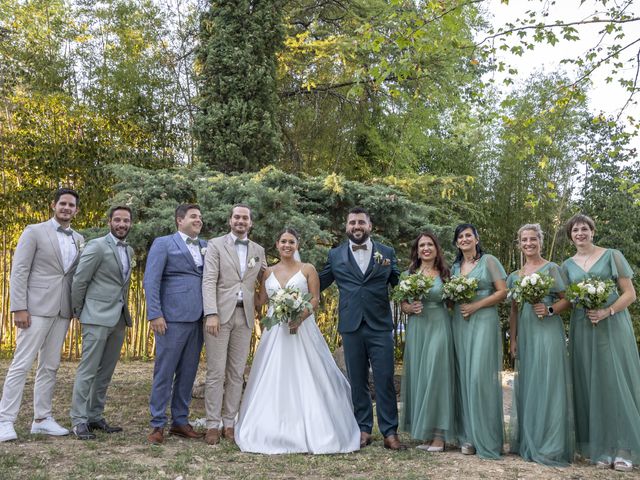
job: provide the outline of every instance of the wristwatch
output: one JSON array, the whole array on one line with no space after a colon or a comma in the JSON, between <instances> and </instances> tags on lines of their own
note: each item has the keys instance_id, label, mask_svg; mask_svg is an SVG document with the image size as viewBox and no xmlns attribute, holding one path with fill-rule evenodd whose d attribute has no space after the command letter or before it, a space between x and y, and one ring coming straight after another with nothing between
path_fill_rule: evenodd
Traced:
<instances>
[{"instance_id":1,"label":"wristwatch","mask_svg":"<svg viewBox=\"0 0 640 480\"><path fill-rule=\"evenodd\" d=\"M549 316L553 316L554 314L554 310L552 306L547 306L548 317Z\"/></svg>"}]
</instances>

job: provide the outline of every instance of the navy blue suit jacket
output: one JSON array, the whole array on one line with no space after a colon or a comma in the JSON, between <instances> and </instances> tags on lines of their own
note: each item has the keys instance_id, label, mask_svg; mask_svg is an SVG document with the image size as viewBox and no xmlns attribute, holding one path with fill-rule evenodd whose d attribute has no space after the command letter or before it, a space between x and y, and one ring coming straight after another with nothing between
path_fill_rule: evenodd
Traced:
<instances>
[{"instance_id":1,"label":"navy blue suit jacket","mask_svg":"<svg viewBox=\"0 0 640 480\"><path fill-rule=\"evenodd\" d=\"M143 284L145 290L147 307L147 317L149 321L163 316L166 322L194 322L200 320L203 315L202 284L202 267L197 267L190 252L180 235L177 231L176 234L155 238L148 255ZM207 246L205 240L199 240L201 249Z\"/></svg>"},{"instance_id":2,"label":"navy blue suit jacket","mask_svg":"<svg viewBox=\"0 0 640 480\"><path fill-rule=\"evenodd\" d=\"M356 331L363 320L372 330L389 331L393 329L393 321L389 298L389 285L394 286L398 283L399 273L397 266L397 259L393 248L373 241L373 252L369 266L363 275L351 252L347 241L329 251L327 263L319 274L322 291L335 281L339 290L339 318L338 329L340 333L348 333ZM381 257L376 261L377 252Z\"/></svg>"}]
</instances>

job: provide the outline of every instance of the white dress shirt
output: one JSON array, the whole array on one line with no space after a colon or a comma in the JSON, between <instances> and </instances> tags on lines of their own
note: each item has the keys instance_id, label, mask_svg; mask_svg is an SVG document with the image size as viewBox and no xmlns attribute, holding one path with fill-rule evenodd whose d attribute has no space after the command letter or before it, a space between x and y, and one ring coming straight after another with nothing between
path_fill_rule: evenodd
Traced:
<instances>
[{"instance_id":1,"label":"white dress shirt","mask_svg":"<svg viewBox=\"0 0 640 480\"><path fill-rule=\"evenodd\" d=\"M232 239L234 243L234 246L238 256L240 268L240 275L242 279L246 271L247 265L248 245L239 244L234 242L239 238L232 233L230 233ZM243 293L241 287L238 292L238 301L243 301ZM249 240L246 236L245 238L240 240Z\"/></svg>"},{"instance_id":2,"label":"white dress shirt","mask_svg":"<svg viewBox=\"0 0 640 480\"><path fill-rule=\"evenodd\" d=\"M373 247L372 242L369 237L364 243L367 249L360 249L356 251L352 251L352 246L357 245L349 239L349 247L360 269L364 275L370 263L373 252Z\"/></svg>"},{"instance_id":3,"label":"white dress shirt","mask_svg":"<svg viewBox=\"0 0 640 480\"><path fill-rule=\"evenodd\" d=\"M75 258L78 252L77 249L78 248L74 240L73 235L68 235L57 230L61 225L53 218L50 220L55 228L63 263L63 267L65 272L69 269ZM64 230L72 231L70 227Z\"/></svg>"},{"instance_id":4,"label":"white dress shirt","mask_svg":"<svg viewBox=\"0 0 640 480\"><path fill-rule=\"evenodd\" d=\"M112 233L109 234L116 245L116 248L119 255L122 267L122 272L123 280L126 280L129 272L130 264L127 251L127 248L124 240L117 239ZM118 242L122 242L119 246Z\"/></svg>"},{"instance_id":5,"label":"white dress shirt","mask_svg":"<svg viewBox=\"0 0 640 480\"><path fill-rule=\"evenodd\" d=\"M184 240L187 247L197 267L203 266L203 262L200 245L199 244L193 244L187 243L187 239L192 237L190 237L184 233L179 231L180 236ZM198 236L192 239L197 241Z\"/></svg>"}]
</instances>

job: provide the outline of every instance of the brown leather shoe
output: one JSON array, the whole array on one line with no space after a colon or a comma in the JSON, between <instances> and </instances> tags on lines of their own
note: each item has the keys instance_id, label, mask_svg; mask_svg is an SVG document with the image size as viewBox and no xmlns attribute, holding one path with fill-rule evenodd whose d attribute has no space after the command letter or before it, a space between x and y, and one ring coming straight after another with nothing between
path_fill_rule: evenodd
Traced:
<instances>
[{"instance_id":1,"label":"brown leather shoe","mask_svg":"<svg viewBox=\"0 0 640 480\"><path fill-rule=\"evenodd\" d=\"M403 450L407 449L407 446L401 443L400 444L399 438L397 434L393 434L388 436L384 438L384 447L388 449L395 450Z\"/></svg>"},{"instance_id":2,"label":"brown leather shoe","mask_svg":"<svg viewBox=\"0 0 640 480\"><path fill-rule=\"evenodd\" d=\"M225 427L223 431L223 435L226 440L235 445L234 428L232 427Z\"/></svg>"},{"instance_id":3,"label":"brown leather shoe","mask_svg":"<svg viewBox=\"0 0 640 480\"><path fill-rule=\"evenodd\" d=\"M164 441L164 428L162 427L155 427L151 433L147 436L149 443L156 445L161 445Z\"/></svg>"},{"instance_id":4,"label":"brown leather shoe","mask_svg":"<svg viewBox=\"0 0 640 480\"><path fill-rule=\"evenodd\" d=\"M209 445L216 445L219 443L220 439L220 430L216 428L211 428L213 429L208 429L205 435L205 442Z\"/></svg>"},{"instance_id":5,"label":"brown leather shoe","mask_svg":"<svg viewBox=\"0 0 640 480\"><path fill-rule=\"evenodd\" d=\"M184 438L197 439L202 438L204 435L201 433L194 430L190 424L184 424L186 425L172 426L169 430L169 434L179 436Z\"/></svg>"},{"instance_id":6,"label":"brown leather shoe","mask_svg":"<svg viewBox=\"0 0 640 480\"><path fill-rule=\"evenodd\" d=\"M362 431L360 437L360 448L364 448L372 443L372 436L370 433Z\"/></svg>"}]
</instances>

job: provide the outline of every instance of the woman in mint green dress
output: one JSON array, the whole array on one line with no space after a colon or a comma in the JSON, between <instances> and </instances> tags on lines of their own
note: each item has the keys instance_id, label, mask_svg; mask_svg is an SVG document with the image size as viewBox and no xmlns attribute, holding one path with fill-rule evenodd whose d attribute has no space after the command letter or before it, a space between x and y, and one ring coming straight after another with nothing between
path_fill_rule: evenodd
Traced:
<instances>
[{"instance_id":1,"label":"woman in mint green dress","mask_svg":"<svg viewBox=\"0 0 640 480\"><path fill-rule=\"evenodd\" d=\"M452 320L456 371L456 421L455 426L463 454L478 454L481 458L496 459L502 454L504 433L503 424L501 373L502 365L502 351L501 332L497 305L507 297L505 269L494 256L483 253L477 231L471 223L457 226L454 236L454 243L458 251L451 275L462 275L478 279L477 294L469 304L455 304Z\"/></svg>"},{"instance_id":2,"label":"woman in mint green dress","mask_svg":"<svg viewBox=\"0 0 640 480\"><path fill-rule=\"evenodd\" d=\"M566 466L573 459L573 411L571 403L571 382L568 356L563 323L558 314L570 306L567 301L563 301L565 286L559 266L542 258L541 253L543 234L539 224L526 224L518 230L518 245L525 258L525 263L521 269L510 274L507 280L507 288L514 288L516 280L534 273L549 275L554 281L549 293L541 303L518 305L515 301L511 301L510 328L511 353L516 359L516 374L514 380L514 396L510 424L510 449L526 460L552 466Z\"/></svg>"},{"instance_id":3,"label":"woman in mint green dress","mask_svg":"<svg viewBox=\"0 0 640 480\"><path fill-rule=\"evenodd\" d=\"M595 225L590 217L578 214L567 222L566 234L576 247L576 254L562 264L563 272L571 285L590 277L613 280L617 287L611 294L602 308L591 310L575 307L571 315L569 351L574 385L574 399L576 438L576 451L596 464L600 468L613 468L619 471L630 471L634 463L640 462L640 360L628 308L637 298L632 282L633 272L623 255L617 250L603 248L593 244Z\"/></svg>"},{"instance_id":4,"label":"woman in mint green dress","mask_svg":"<svg viewBox=\"0 0 640 480\"><path fill-rule=\"evenodd\" d=\"M444 259L442 248L432 232L422 232L413 242L411 248L411 262L409 273L419 272L434 279L434 284L426 297L412 303L403 302L401 307L403 312L408 313L401 393L403 405L400 428L410 433L413 438L425 441L416 448L430 452L444 452L445 442L454 442L454 365L450 315L442 299L443 280L449 279L449 270Z\"/></svg>"}]
</instances>

